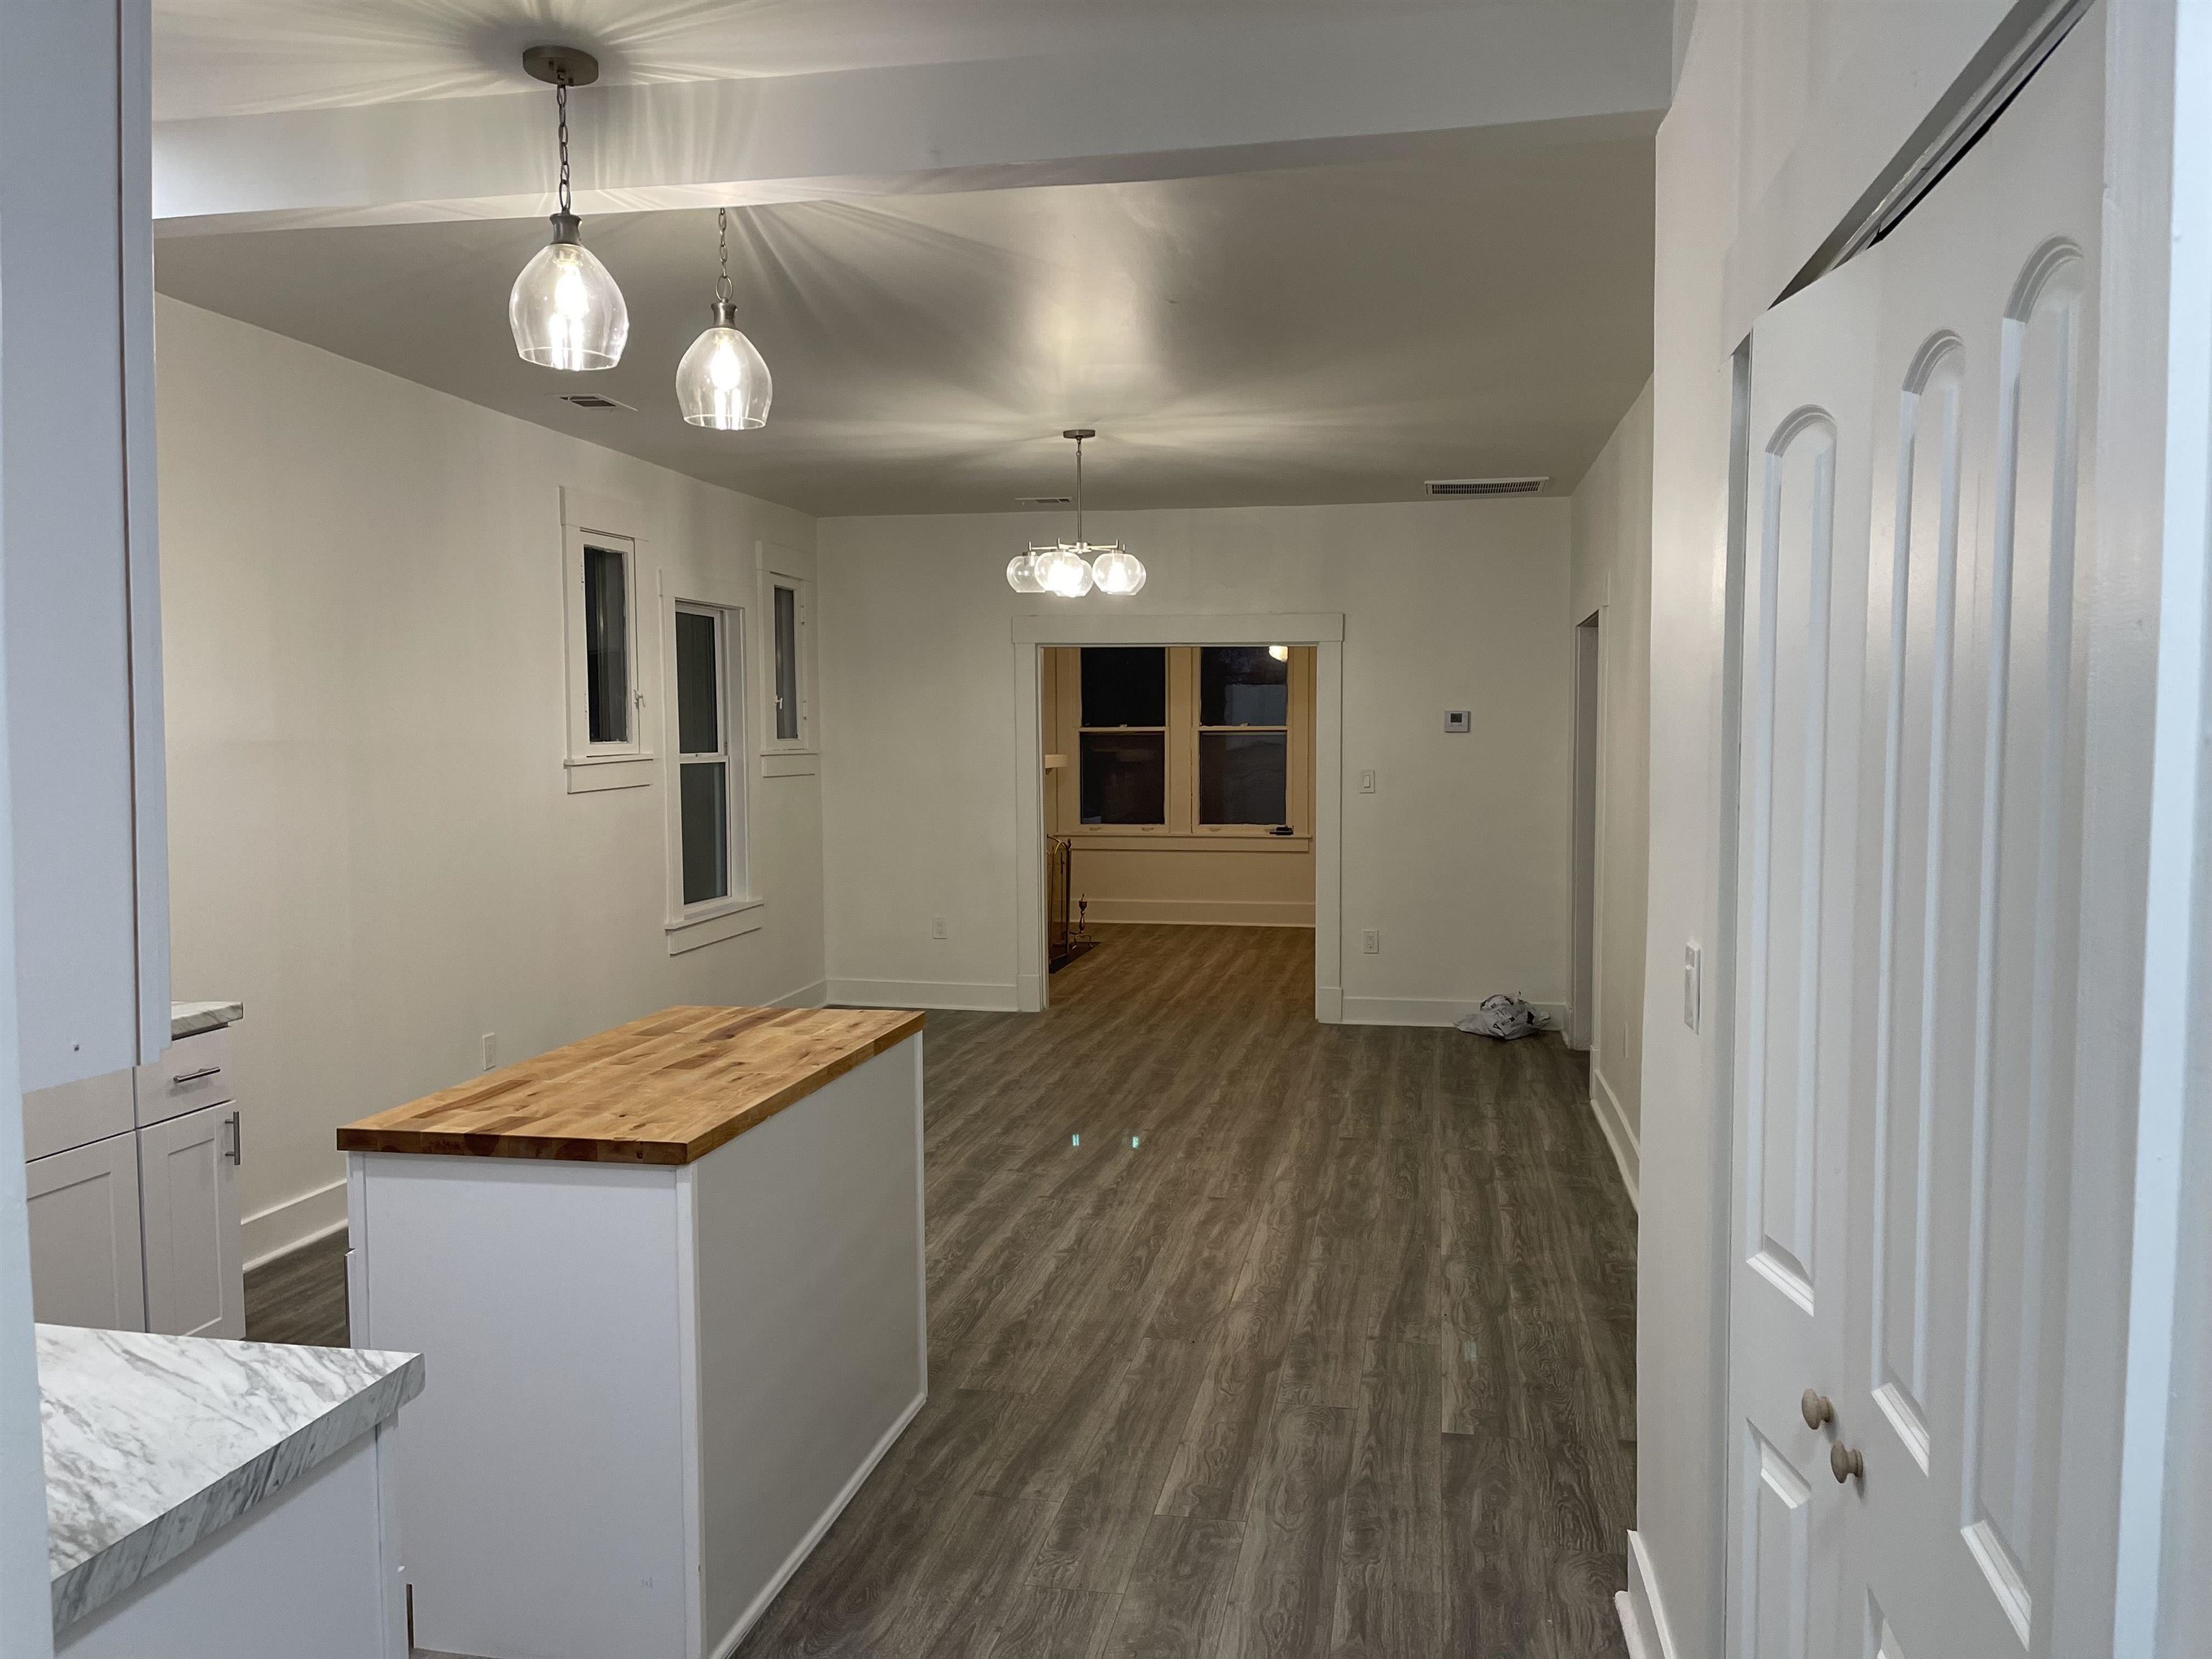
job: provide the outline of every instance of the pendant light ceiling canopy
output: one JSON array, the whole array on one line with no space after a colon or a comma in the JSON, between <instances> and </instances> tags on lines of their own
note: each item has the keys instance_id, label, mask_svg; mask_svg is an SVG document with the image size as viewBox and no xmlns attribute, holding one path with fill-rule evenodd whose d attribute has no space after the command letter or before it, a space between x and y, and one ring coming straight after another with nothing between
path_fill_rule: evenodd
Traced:
<instances>
[{"instance_id":1,"label":"pendant light ceiling canopy","mask_svg":"<svg viewBox=\"0 0 2212 1659\"><path fill-rule=\"evenodd\" d=\"M526 49L522 60L529 75L556 86L559 157L558 210L551 217L552 239L519 274L510 295L509 322L517 351L526 361L562 370L581 371L610 368L620 361L629 328L626 304L612 276L580 240L580 224L571 206L568 106L568 88L590 84L599 78L599 64L590 54L567 46L541 46Z\"/></svg>"},{"instance_id":2,"label":"pendant light ceiling canopy","mask_svg":"<svg viewBox=\"0 0 2212 1659\"><path fill-rule=\"evenodd\" d=\"M1060 434L1076 444L1075 540L1030 544L1028 551L1008 562L1006 579L1015 592L1025 594L1047 593L1063 598L1080 598L1094 591L1113 597L1131 597L1141 590L1147 578L1143 562L1118 544L1091 544L1084 538L1082 442L1097 434L1091 428L1072 428Z\"/></svg>"}]
</instances>

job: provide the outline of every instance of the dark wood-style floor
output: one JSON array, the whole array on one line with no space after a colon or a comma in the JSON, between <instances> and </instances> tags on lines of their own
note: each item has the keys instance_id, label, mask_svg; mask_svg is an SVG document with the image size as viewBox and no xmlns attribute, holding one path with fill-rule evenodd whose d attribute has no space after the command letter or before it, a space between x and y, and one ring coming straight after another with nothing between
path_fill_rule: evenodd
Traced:
<instances>
[{"instance_id":1,"label":"dark wood-style floor","mask_svg":"<svg viewBox=\"0 0 2212 1659\"><path fill-rule=\"evenodd\" d=\"M1494 1659L1625 1654L1612 1603L1633 1513L1633 1214L1589 1108L1585 1065L1552 1036L1504 1045L1448 1030L1320 1025L1311 1018L1311 934L1296 930L1122 927L1055 977L1048 1015L932 1014L925 1044L931 1386L929 1402L745 1642L740 1659L833 1655L886 1659ZM265 1286L264 1310L318 1305Z\"/></svg>"}]
</instances>

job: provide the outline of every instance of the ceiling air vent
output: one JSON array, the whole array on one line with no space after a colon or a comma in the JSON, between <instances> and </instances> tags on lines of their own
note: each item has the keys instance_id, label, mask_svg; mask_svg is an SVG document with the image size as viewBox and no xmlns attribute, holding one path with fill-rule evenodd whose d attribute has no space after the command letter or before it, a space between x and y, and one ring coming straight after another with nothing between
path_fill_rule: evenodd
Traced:
<instances>
[{"instance_id":1,"label":"ceiling air vent","mask_svg":"<svg viewBox=\"0 0 2212 1659\"><path fill-rule=\"evenodd\" d=\"M558 400L584 410L619 410L635 412L634 407L599 393L589 392L580 392L567 394L556 394Z\"/></svg>"},{"instance_id":2,"label":"ceiling air vent","mask_svg":"<svg viewBox=\"0 0 2212 1659\"><path fill-rule=\"evenodd\" d=\"M1540 494L1549 482L1548 476L1477 479L1426 480L1425 489L1431 497L1486 497Z\"/></svg>"},{"instance_id":3,"label":"ceiling air vent","mask_svg":"<svg viewBox=\"0 0 2212 1659\"><path fill-rule=\"evenodd\" d=\"M1073 505L1072 497L1066 495L1042 495L1016 498L1016 504L1026 507L1054 507Z\"/></svg>"}]
</instances>

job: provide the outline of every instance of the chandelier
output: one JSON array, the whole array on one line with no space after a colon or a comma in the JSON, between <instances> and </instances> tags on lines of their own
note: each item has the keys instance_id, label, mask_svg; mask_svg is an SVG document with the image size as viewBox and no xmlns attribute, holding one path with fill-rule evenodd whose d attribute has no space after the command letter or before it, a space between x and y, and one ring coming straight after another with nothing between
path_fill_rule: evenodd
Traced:
<instances>
[{"instance_id":1,"label":"chandelier","mask_svg":"<svg viewBox=\"0 0 2212 1659\"><path fill-rule=\"evenodd\" d=\"M1090 544L1083 534L1082 444L1097 434L1091 428L1073 428L1060 434L1076 444L1075 538L1073 542L1062 539L1048 544L1031 544L1027 551L1009 562L1006 574L1015 592L1077 599L1094 591L1113 597L1132 597L1143 588L1147 575L1142 562L1118 544Z\"/></svg>"}]
</instances>

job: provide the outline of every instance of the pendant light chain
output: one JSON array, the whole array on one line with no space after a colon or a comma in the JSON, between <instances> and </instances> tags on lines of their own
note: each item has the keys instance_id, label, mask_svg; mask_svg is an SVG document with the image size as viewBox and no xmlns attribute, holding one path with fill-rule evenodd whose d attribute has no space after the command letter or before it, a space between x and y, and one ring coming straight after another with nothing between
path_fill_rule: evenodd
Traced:
<instances>
[{"instance_id":1,"label":"pendant light chain","mask_svg":"<svg viewBox=\"0 0 2212 1659\"><path fill-rule=\"evenodd\" d=\"M718 210L718 228L720 245L720 271L716 289L717 304L726 307L731 303L732 284L729 265L729 253L727 239L728 211L726 207Z\"/></svg>"},{"instance_id":2,"label":"pendant light chain","mask_svg":"<svg viewBox=\"0 0 2212 1659\"><path fill-rule=\"evenodd\" d=\"M559 155L558 198L560 212L564 216L571 213L571 198L568 100L568 81L564 73L556 82L557 134Z\"/></svg>"}]
</instances>

